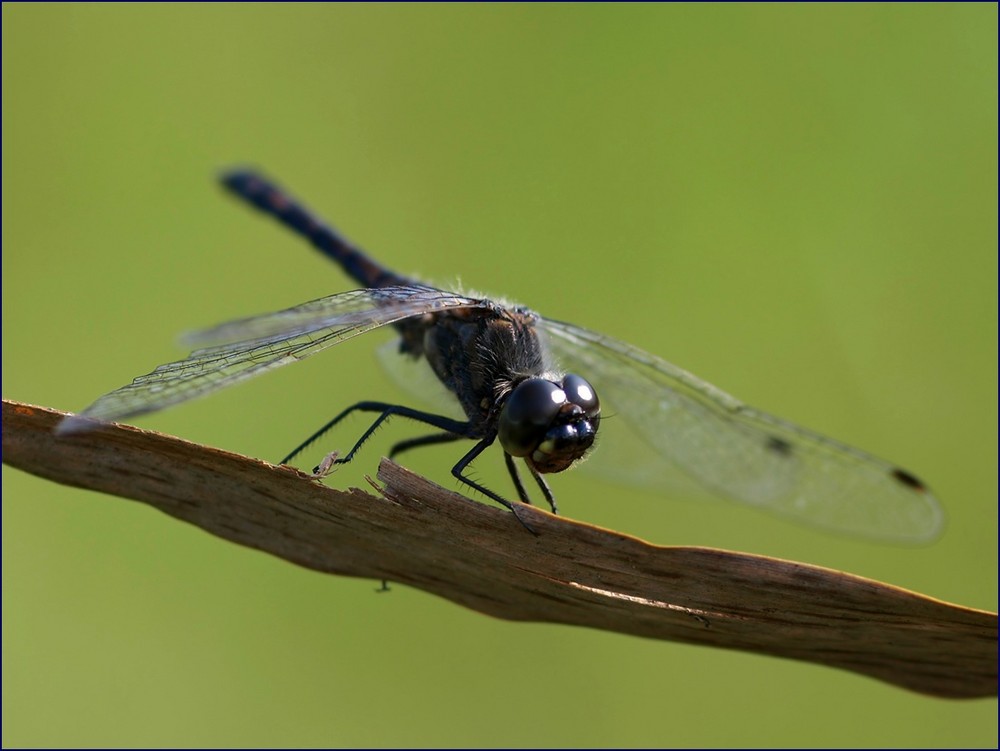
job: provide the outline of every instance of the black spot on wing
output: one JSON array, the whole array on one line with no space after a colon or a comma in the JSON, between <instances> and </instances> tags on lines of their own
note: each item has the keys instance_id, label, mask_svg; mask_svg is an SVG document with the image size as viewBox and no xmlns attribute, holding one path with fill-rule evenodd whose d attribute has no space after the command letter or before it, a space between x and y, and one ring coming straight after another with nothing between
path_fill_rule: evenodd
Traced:
<instances>
[{"instance_id":1,"label":"black spot on wing","mask_svg":"<svg viewBox=\"0 0 1000 751\"><path fill-rule=\"evenodd\" d=\"M793 452L793 447L789 442L777 436L770 436L767 441L767 448L780 456L790 456Z\"/></svg>"},{"instance_id":2,"label":"black spot on wing","mask_svg":"<svg viewBox=\"0 0 1000 751\"><path fill-rule=\"evenodd\" d=\"M900 483L908 487L921 492L926 491L926 486L918 478L904 470L899 468L894 468L891 473L892 477Z\"/></svg>"}]
</instances>

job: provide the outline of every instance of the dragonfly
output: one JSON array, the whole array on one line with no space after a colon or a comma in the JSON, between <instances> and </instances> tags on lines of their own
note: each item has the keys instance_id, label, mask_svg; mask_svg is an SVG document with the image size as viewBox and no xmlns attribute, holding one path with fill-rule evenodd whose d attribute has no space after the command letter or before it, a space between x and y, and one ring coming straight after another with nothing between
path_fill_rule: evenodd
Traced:
<instances>
[{"instance_id":1,"label":"dragonfly","mask_svg":"<svg viewBox=\"0 0 1000 751\"><path fill-rule=\"evenodd\" d=\"M522 464L555 514L559 509L546 477L579 464L592 453L609 455L606 474L619 481L659 489L688 486L838 532L896 542L919 542L935 538L942 525L942 509L927 485L912 473L882 459L752 407L681 368L625 342L576 325L544 317L527 307L431 286L395 272L373 259L267 177L253 170L236 170L221 176L224 188L300 235L362 287L275 312L231 321L188 335L194 351L184 360L167 363L98 399L79 414L65 417L57 431L68 434L151 412L215 392L378 329L395 329L397 359L423 364L455 409L452 415L381 401L359 401L330 418L280 462L286 465L350 415L364 412L375 417L347 454L329 453L327 469L352 461L372 434L390 417L406 418L435 431L395 443L390 457L420 447L469 440L474 442L450 470L460 484L510 509L526 528L513 502L467 474L471 463L497 442L519 502L532 503L517 464ZM598 430L616 428L597 445ZM405 377L411 391L421 381Z\"/></svg>"}]
</instances>

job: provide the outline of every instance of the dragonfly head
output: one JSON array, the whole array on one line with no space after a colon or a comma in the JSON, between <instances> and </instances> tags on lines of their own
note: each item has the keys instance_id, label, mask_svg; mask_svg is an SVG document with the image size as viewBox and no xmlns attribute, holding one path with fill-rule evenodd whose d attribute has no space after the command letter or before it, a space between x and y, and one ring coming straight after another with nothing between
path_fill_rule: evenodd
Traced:
<instances>
[{"instance_id":1,"label":"dragonfly head","mask_svg":"<svg viewBox=\"0 0 1000 751\"><path fill-rule=\"evenodd\" d=\"M583 378L574 374L568 374L558 381L537 377L528 378L517 385L509 395L500 412L498 423L498 437L503 448L510 455L523 458L534 469L541 474L563 471L583 456L593 444L600 421L600 404L594 388Z\"/></svg>"}]
</instances>

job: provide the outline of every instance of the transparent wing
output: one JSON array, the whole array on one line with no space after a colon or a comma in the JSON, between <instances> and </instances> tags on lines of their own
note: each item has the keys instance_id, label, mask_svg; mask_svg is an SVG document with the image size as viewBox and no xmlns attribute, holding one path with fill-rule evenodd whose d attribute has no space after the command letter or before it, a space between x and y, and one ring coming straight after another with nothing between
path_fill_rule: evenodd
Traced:
<instances>
[{"instance_id":1,"label":"transparent wing","mask_svg":"<svg viewBox=\"0 0 1000 751\"><path fill-rule=\"evenodd\" d=\"M276 368L305 358L327 348L377 328L431 312L449 309L486 307L488 302L426 287L413 286L351 291L330 296L281 311L237 320L188 336L188 341L204 345L182 360L162 365L149 374L136 378L132 383L102 397L78 415L64 418L57 431L65 433L88 429L97 421L117 420L154 411L216 391Z\"/></svg>"},{"instance_id":2,"label":"transparent wing","mask_svg":"<svg viewBox=\"0 0 1000 751\"><path fill-rule=\"evenodd\" d=\"M600 429L622 427L600 443L597 454L627 431L634 435L635 454L616 451L622 465L615 479L655 487L674 486L679 470L715 493L820 526L853 534L905 542L925 541L937 535L942 525L942 511L930 491L912 475L876 457L754 409L678 367L623 342L572 325L543 319L538 324L559 367L587 378L595 387L607 417Z\"/></svg>"},{"instance_id":3,"label":"transparent wing","mask_svg":"<svg viewBox=\"0 0 1000 751\"><path fill-rule=\"evenodd\" d=\"M454 393L448 390L432 369L426 358L416 358L400 355L401 340L397 338L383 343L376 349L376 357L380 365L393 383L413 400L414 404L440 415L461 421L468 419Z\"/></svg>"}]
</instances>

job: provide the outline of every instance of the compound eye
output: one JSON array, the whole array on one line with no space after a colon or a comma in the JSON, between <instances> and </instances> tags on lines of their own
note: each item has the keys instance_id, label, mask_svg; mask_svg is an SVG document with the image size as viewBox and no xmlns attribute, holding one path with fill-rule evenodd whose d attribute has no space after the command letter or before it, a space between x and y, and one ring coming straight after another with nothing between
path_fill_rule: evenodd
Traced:
<instances>
[{"instance_id":1,"label":"compound eye","mask_svg":"<svg viewBox=\"0 0 1000 751\"><path fill-rule=\"evenodd\" d=\"M559 385L540 378L530 378L519 384L508 398L500 414L498 424L498 437L503 448L512 456L521 457L527 456L533 452L544 438L547 431L562 407L567 401L567 394Z\"/></svg>"},{"instance_id":2,"label":"compound eye","mask_svg":"<svg viewBox=\"0 0 1000 751\"><path fill-rule=\"evenodd\" d=\"M596 417L600 412L600 403L595 390L583 377L573 374L567 374L563 380L563 388L570 402L581 407L589 418Z\"/></svg>"}]
</instances>

